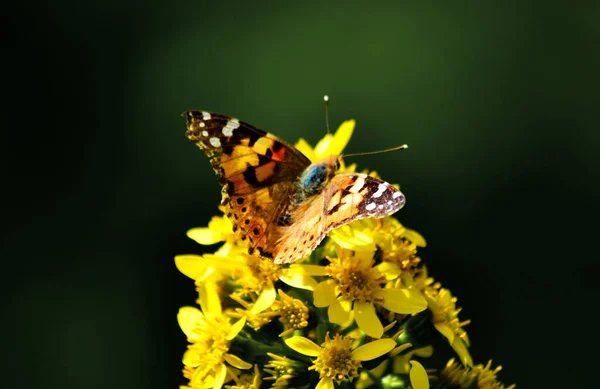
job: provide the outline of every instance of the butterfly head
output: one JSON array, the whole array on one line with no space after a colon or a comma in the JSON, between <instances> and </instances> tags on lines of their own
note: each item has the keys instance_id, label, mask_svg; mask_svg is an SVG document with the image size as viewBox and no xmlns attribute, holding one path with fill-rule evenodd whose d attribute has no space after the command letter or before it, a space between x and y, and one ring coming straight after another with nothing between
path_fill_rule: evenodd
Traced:
<instances>
[{"instance_id":1,"label":"butterfly head","mask_svg":"<svg viewBox=\"0 0 600 389\"><path fill-rule=\"evenodd\" d=\"M334 175L340 168L341 162L341 157L339 156L330 156L317 163L319 163L325 165L330 175Z\"/></svg>"}]
</instances>

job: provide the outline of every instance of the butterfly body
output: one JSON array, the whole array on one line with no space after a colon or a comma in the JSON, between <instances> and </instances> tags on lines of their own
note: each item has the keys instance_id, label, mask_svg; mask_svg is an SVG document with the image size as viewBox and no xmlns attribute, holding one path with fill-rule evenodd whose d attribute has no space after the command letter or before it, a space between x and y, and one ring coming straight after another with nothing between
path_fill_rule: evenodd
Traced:
<instances>
[{"instance_id":1,"label":"butterfly body","mask_svg":"<svg viewBox=\"0 0 600 389\"><path fill-rule=\"evenodd\" d=\"M334 176L339 168L339 157L330 157L320 161L309 165L300 175L296 183L296 190L293 203L296 207L311 197L320 194L325 187Z\"/></svg>"},{"instance_id":2,"label":"butterfly body","mask_svg":"<svg viewBox=\"0 0 600 389\"><path fill-rule=\"evenodd\" d=\"M340 156L332 156L313 163L297 149L273 135L233 118L203 111L188 111L184 114L187 124L186 136L207 154L222 186L222 203L226 208L226 213L240 239L247 242L249 253L272 259L275 263L290 263L310 253L332 229L355 220L367 217L383 217L395 212L404 205L405 199L402 193L385 181L359 173L336 173L340 165Z\"/></svg>"}]
</instances>

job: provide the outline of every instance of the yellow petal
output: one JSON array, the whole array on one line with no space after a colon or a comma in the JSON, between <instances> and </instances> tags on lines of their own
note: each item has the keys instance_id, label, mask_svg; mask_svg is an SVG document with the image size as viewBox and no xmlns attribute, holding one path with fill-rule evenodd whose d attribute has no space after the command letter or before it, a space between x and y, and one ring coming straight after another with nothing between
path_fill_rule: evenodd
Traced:
<instances>
[{"instance_id":1,"label":"yellow petal","mask_svg":"<svg viewBox=\"0 0 600 389\"><path fill-rule=\"evenodd\" d=\"M318 284L315 288L313 293L314 305L317 307L325 307L329 306L334 302L336 298L335 283L333 280L327 280Z\"/></svg>"},{"instance_id":2,"label":"yellow petal","mask_svg":"<svg viewBox=\"0 0 600 389\"><path fill-rule=\"evenodd\" d=\"M205 245L211 245L220 242L224 240L224 234L220 231L215 231L207 227L201 227L197 228L193 228L187 231L187 236L195 241L200 244Z\"/></svg>"},{"instance_id":3,"label":"yellow petal","mask_svg":"<svg viewBox=\"0 0 600 389\"><path fill-rule=\"evenodd\" d=\"M257 300L254 304L251 310L251 313L256 314L262 312L267 309L272 305L276 298L277 294L275 288L272 286L262 290Z\"/></svg>"},{"instance_id":4,"label":"yellow petal","mask_svg":"<svg viewBox=\"0 0 600 389\"><path fill-rule=\"evenodd\" d=\"M176 255L175 258L175 263L178 270L183 274L194 280L197 280L204 277L207 270L210 271L202 262L202 257L198 255Z\"/></svg>"},{"instance_id":5,"label":"yellow petal","mask_svg":"<svg viewBox=\"0 0 600 389\"><path fill-rule=\"evenodd\" d=\"M321 141L319 141L315 148L315 152L317 159L322 159L331 156L336 156L341 155L343 150L349 141L353 132L355 125L355 120L347 120L341 124L334 135L327 134Z\"/></svg>"},{"instance_id":6,"label":"yellow petal","mask_svg":"<svg viewBox=\"0 0 600 389\"><path fill-rule=\"evenodd\" d=\"M225 381L227 375L227 371L226 366L222 363L215 368L215 383L214 381L213 389L221 389Z\"/></svg>"},{"instance_id":7,"label":"yellow petal","mask_svg":"<svg viewBox=\"0 0 600 389\"><path fill-rule=\"evenodd\" d=\"M460 337L456 337L454 341L453 343L452 341L452 347L460 358L460 359L464 366L468 367L472 367L473 366L473 362L469 352L465 344Z\"/></svg>"},{"instance_id":8,"label":"yellow petal","mask_svg":"<svg viewBox=\"0 0 600 389\"><path fill-rule=\"evenodd\" d=\"M375 250L362 250L358 251L354 251L354 258L356 259L357 263L360 268L370 268L375 252Z\"/></svg>"},{"instance_id":9,"label":"yellow petal","mask_svg":"<svg viewBox=\"0 0 600 389\"><path fill-rule=\"evenodd\" d=\"M310 340L304 337L299 336L295 336L284 340L287 346L296 351L304 355L315 357L319 355L322 350L319 346Z\"/></svg>"},{"instance_id":10,"label":"yellow petal","mask_svg":"<svg viewBox=\"0 0 600 389\"><path fill-rule=\"evenodd\" d=\"M244 259L240 256L236 256L234 257L230 256L226 257L209 254L204 254L201 260L203 266L207 267L211 267L218 270L221 274L230 275L233 270L239 268Z\"/></svg>"},{"instance_id":11,"label":"yellow petal","mask_svg":"<svg viewBox=\"0 0 600 389\"><path fill-rule=\"evenodd\" d=\"M394 340L388 338L384 339L379 339L365 344L359 347L352 351L352 358L361 361L366 361L374 359L379 357L387 353L393 349L397 344Z\"/></svg>"},{"instance_id":12,"label":"yellow petal","mask_svg":"<svg viewBox=\"0 0 600 389\"><path fill-rule=\"evenodd\" d=\"M453 343L455 338L455 334L451 327L446 324L447 323L441 322L443 323L435 323L434 325L437 330L445 337L447 338L450 344L452 344Z\"/></svg>"},{"instance_id":13,"label":"yellow petal","mask_svg":"<svg viewBox=\"0 0 600 389\"><path fill-rule=\"evenodd\" d=\"M215 315L220 316L222 312L220 298L217 291L216 284L210 280L200 285L199 290L199 295L200 305L203 313L210 313Z\"/></svg>"},{"instance_id":14,"label":"yellow petal","mask_svg":"<svg viewBox=\"0 0 600 389\"><path fill-rule=\"evenodd\" d=\"M368 231L363 231L357 228L353 229L351 224L349 225L345 225L332 231L328 235L332 240L344 249L348 249L355 250L359 249L362 251L375 251L377 248L373 240L372 234Z\"/></svg>"},{"instance_id":15,"label":"yellow petal","mask_svg":"<svg viewBox=\"0 0 600 389\"><path fill-rule=\"evenodd\" d=\"M429 389L429 381L427 373L424 367L417 361L411 360L410 363L412 366L410 370L410 378L411 384L413 389Z\"/></svg>"},{"instance_id":16,"label":"yellow petal","mask_svg":"<svg viewBox=\"0 0 600 389\"><path fill-rule=\"evenodd\" d=\"M280 274L279 279L286 284L295 288L313 291L317 286L317 282L311 277L302 273L293 271L290 267L290 269L282 269Z\"/></svg>"},{"instance_id":17,"label":"yellow petal","mask_svg":"<svg viewBox=\"0 0 600 389\"><path fill-rule=\"evenodd\" d=\"M389 359L385 360L376 367L368 371L371 373L375 376L378 377L382 377L385 372L387 369L389 363Z\"/></svg>"},{"instance_id":18,"label":"yellow petal","mask_svg":"<svg viewBox=\"0 0 600 389\"><path fill-rule=\"evenodd\" d=\"M334 300L334 302L329 306L328 311L328 316L330 321L335 324L342 325L350 319L351 313L344 305L340 300Z\"/></svg>"},{"instance_id":19,"label":"yellow petal","mask_svg":"<svg viewBox=\"0 0 600 389\"><path fill-rule=\"evenodd\" d=\"M371 337L376 338L380 338L383 334L383 327L379 319L376 314L374 307L372 303L362 302L354 302L354 313L356 322L360 329L366 334Z\"/></svg>"},{"instance_id":20,"label":"yellow petal","mask_svg":"<svg viewBox=\"0 0 600 389\"><path fill-rule=\"evenodd\" d=\"M426 241L423 236L416 231L409 229L405 229L405 230L402 235L417 246L420 247L426 247Z\"/></svg>"},{"instance_id":21,"label":"yellow petal","mask_svg":"<svg viewBox=\"0 0 600 389\"><path fill-rule=\"evenodd\" d=\"M414 314L422 311L427 308L427 302L420 292L416 289L396 288L387 288L377 292L377 297L383 299L383 306L392 312L404 314Z\"/></svg>"},{"instance_id":22,"label":"yellow petal","mask_svg":"<svg viewBox=\"0 0 600 389\"><path fill-rule=\"evenodd\" d=\"M328 274L326 266L312 265L300 265L294 264L290 266L289 270L292 271L311 276L327 276Z\"/></svg>"},{"instance_id":23,"label":"yellow petal","mask_svg":"<svg viewBox=\"0 0 600 389\"><path fill-rule=\"evenodd\" d=\"M333 380L331 378L325 377L321 379L315 388L316 389L335 389Z\"/></svg>"},{"instance_id":24,"label":"yellow petal","mask_svg":"<svg viewBox=\"0 0 600 389\"><path fill-rule=\"evenodd\" d=\"M204 389L208 389L213 388L215 381L214 373L207 375L205 374L201 377L195 373L199 371L199 369L196 369L192 376L192 378L190 382L190 386L184 388L187 389L195 388Z\"/></svg>"},{"instance_id":25,"label":"yellow petal","mask_svg":"<svg viewBox=\"0 0 600 389\"><path fill-rule=\"evenodd\" d=\"M344 149L348 143L353 133L356 124L355 120L346 120L339 126L334 136L333 146L332 144L330 151L333 155L341 155Z\"/></svg>"},{"instance_id":26,"label":"yellow petal","mask_svg":"<svg viewBox=\"0 0 600 389\"><path fill-rule=\"evenodd\" d=\"M252 364L249 363L243 360L235 355L227 353L223 355L224 359L231 365L239 369L248 369L252 368Z\"/></svg>"},{"instance_id":27,"label":"yellow petal","mask_svg":"<svg viewBox=\"0 0 600 389\"><path fill-rule=\"evenodd\" d=\"M203 315L201 311L194 307L185 306L180 308L177 317L178 322L180 327L188 339L192 341L200 339L198 334L194 330L199 320L203 319Z\"/></svg>"},{"instance_id":28,"label":"yellow petal","mask_svg":"<svg viewBox=\"0 0 600 389\"><path fill-rule=\"evenodd\" d=\"M245 325L246 319L244 316L232 325L227 336L226 337L227 340L231 340L235 338L238 334L244 327Z\"/></svg>"},{"instance_id":29,"label":"yellow petal","mask_svg":"<svg viewBox=\"0 0 600 389\"><path fill-rule=\"evenodd\" d=\"M321 160L329 156L335 155L330 152L330 151L334 138L332 134L326 134L316 145L314 150L315 156L317 160Z\"/></svg>"},{"instance_id":30,"label":"yellow petal","mask_svg":"<svg viewBox=\"0 0 600 389\"><path fill-rule=\"evenodd\" d=\"M397 263L389 262L383 262L373 268L377 269L377 270L382 274L386 277L386 280L393 280L399 277L402 272L401 268L399 267Z\"/></svg>"},{"instance_id":31,"label":"yellow petal","mask_svg":"<svg viewBox=\"0 0 600 389\"><path fill-rule=\"evenodd\" d=\"M312 147L305 139L301 138L295 143L295 148L299 150L303 154L313 163L318 161Z\"/></svg>"},{"instance_id":32,"label":"yellow petal","mask_svg":"<svg viewBox=\"0 0 600 389\"><path fill-rule=\"evenodd\" d=\"M198 367L202 361L198 352L191 350L186 350L183 356L182 361L185 366L194 367Z\"/></svg>"}]
</instances>

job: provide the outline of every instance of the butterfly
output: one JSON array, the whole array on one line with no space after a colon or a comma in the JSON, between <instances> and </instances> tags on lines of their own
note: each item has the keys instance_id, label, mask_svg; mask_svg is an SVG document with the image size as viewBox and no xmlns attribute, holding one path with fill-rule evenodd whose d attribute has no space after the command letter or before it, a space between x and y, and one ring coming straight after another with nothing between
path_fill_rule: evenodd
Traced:
<instances>
[{"instance_id":1,"label":"butterfly","mask_svg":"<svg viewBox=\"0 0 600 389\"><path fill-rule=\"evenodd\" d=\"M187 128L186 136L207 155L222 187L222 204L237 236L248 244L248 253L270 259L278 264L291 263L311 253L331 230L352 221L369 217L381 218L397 211L405 205L405 197L400 191L385 181L360 173L336 173L340 166L341 156L332 156L313 163L296 148L273 135L234 118L204 111L191 110L184 113Z\"/></svg>"}]
</instances>

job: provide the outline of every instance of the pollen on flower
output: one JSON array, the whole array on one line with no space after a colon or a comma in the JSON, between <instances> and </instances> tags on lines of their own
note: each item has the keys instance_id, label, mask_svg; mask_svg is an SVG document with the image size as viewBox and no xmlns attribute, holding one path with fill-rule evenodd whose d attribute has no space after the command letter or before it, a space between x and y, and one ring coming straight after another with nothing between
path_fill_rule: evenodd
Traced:
<instances>
[{"instance_id":1,"label":"pollen on flower","mask_svg":"<svg viewBox=\"0 0 600 389\"><path fill-rule=\"evenodd\" d=\"M273 262L264 260L257 256L245 255L244 258L244 264L238 268L234 269L232 273L232 277L243 288L246 293L259 292L264 288L272 285L279 279L279 275L281 271L280 266L273 263Z\"/></svg>"},{"instance_id":2,"label":"pollen on flower","mask_svg":"<svg viewBox=\"0 0 600 389\"><path fill-rule=\"evenodd\" d=\"M231 325L226 317L222 316L205 315L202 319L199 320L197 326L193 330L196 336L188 346L188 350L191 354L189 360L194 360L194 365L206 367L207 366L215 366L224 362L224 355L228 352L230 341L227 337L231 329ZM184 364L188 365L185 356L184 358Z\"/></svg>"},{"instance_id":3,"label":"pollen on flower","mask_svg":"<svg viewBox=\"0 0 600 389\"><path fill-rule=\"evenodd\" d=\"M352 356L352 351L354 339L336 334L332 340L327 333L325 339L322 345L322 349L317 358L309 369L317 371L321 378L330 378L334 380L341 381L347 379L351 379L358 376L358 369L361 365L361 362Z\"/></svg>"},{"instance_id":4,"label":"pollen on flower","mask_svg":"<svg viewBox=\"0 0 600 389\"><path fill-rule=\"evenodd\" d=\"M284 325L284 332L280 334L280 337L285 336L293 332L293 331L302 329L308 326L309 314L309 308L301 300L293 298L284 293L280 288L278 291L280 299L273 304L272 308L274 313L279 314L279 321Z\"/></svg>"},{"instance_id":5,"label":"pollen on flower","mask_svg":"<svg viewBox=\"0 0 600 389\"><path fill-rule=\"evenodd\" d=\"M400 238L398 241L393 243L393 248L383 251L382 260L388 262L397 264L402 272L407 273L414 274L416 268L421 261L421 259L416 255L417 251L417 246L413 243L406 239Z\"/></svg>"},{"instance_id":6,"label":"pollen on flower","mask_svg":"<svg viewBox=\"0 0 600 389\"><path fill-rule=\"evenodd\" d=\"M374 302L374 292L379 290L381 284L385 282L385 277L371 266L375 263L372 259L359 258L356 252L343 249L339 249L339 258L331 258L330 263L327 267L327 271L330 277L336 281L340 289L340 293L343 299L351 301L358 300L366 302Z\"/></svg>"},{"instance_id":7,"label":"pollen on flower","mask_svg":"<svg viewBox=\"0 0 600 389\"><path fill-rule=\"evenodd\" d=\"M433 314L433 324L444 324L450 327L454 334L464 341L467 346L469 345L469 339L467 333L462 327L470 324L470 320L460 321L458 317L461 309L456 307L457 298L451 295L450 290L443 288L435 289L431 287L426 290L425 294L428 302L434 302L429 304L429 306Z\"/></svg>"}]
</instances>

